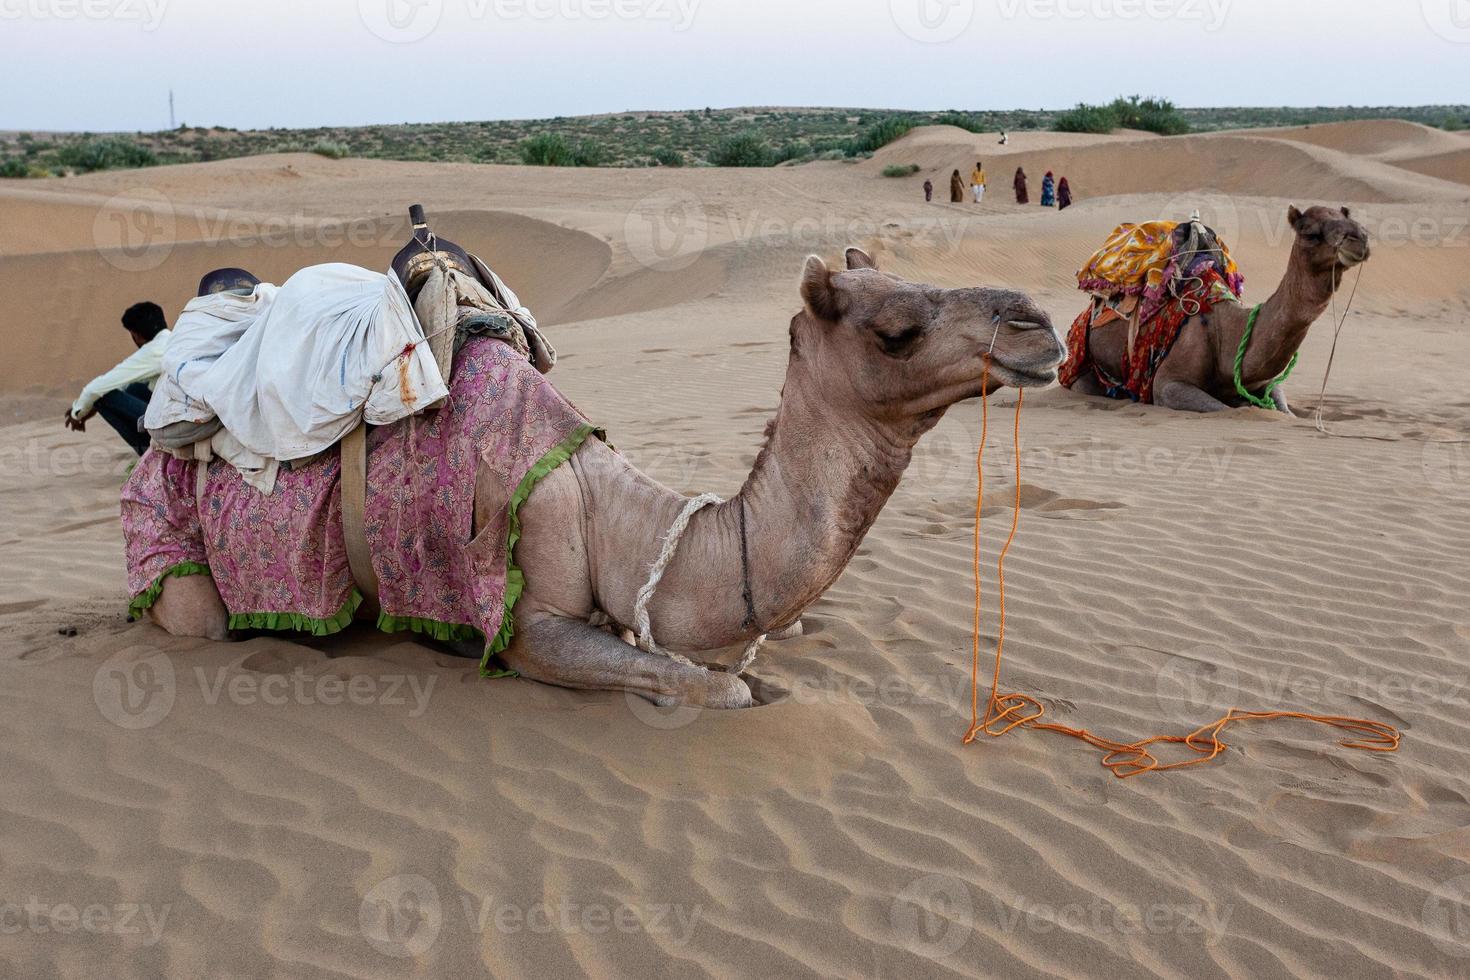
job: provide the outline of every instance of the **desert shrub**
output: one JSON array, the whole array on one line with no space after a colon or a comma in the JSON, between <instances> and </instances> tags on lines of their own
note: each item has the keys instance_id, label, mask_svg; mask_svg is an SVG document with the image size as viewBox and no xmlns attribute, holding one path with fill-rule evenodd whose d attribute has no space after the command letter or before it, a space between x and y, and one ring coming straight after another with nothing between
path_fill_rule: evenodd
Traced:
<instances>
[{"instance_id":1,"label":"desert shrub","mask_svg":"<svg viewBox=\"0 0 1470 980\"><path fill-rule=\"evenodd\" d=\"M311 152L331 159L341 159L349 155L350 151L348 146L344 143L335 141L321 140L313 144L310 149Z\"/></svg>"},{"instance_id":2,"label":"desert shrub","mask_svg":"<svg viewBox=\"0 0 1470 980\"><path fill-rule=\"evenodd\" d=\"M716 145L709 155L709 160L713 165L721 167L769 167L776 163L776 155L767 142L756 133L748 131L727 136Z\"/></svg>"},{"instance_id":3,"label":"desert shrub","mask_svg":"<svg viewBox=\"0 0 1470 980\"><path fill-rule=\"evenodd\" d=\"M679 150L665 146L656 148L652 154L652 158L658 165L668 167L682 167L686 163L683 154Z\"/></svg>"},{"instance_id":4,"label":"desert shrub","mask_svg":"<svg viewBox=\"0 0 1470 980\"><path fill-rule=\"evenodd\" d=\"M893 164L884 167L881 172L883 177L898 178L908 177L922 169L916 164Z\"/></svg>"},{"instance_id":5,"label":"desert shrub","mask_svg":"<svg viewBox=\"0 0 1470 980\"><path fill-rule=\"evenodd\" d=\"M575 150L563 135L555 133L541 133L524 140L520 145L520 153L522 162L528 165L541 166L575 166Z\"/></svg>"},{"instance_id":6,"label":"desert shrub","mask_svg":"<svg viewBox=\"0 0 1470 980\"><path fill-rule=\"evenodd\" d=\"M606 152L601 142L589 139L582 139L573 147L572 165L582 167L595 167L600 166L606 161Z\"/></svg>"},{"instance_id":7,"label":"desert shrub","mask_svg":"<svg viewBox=\"0 0 1470 980\"><path fill-rule=\"evenodd\" d=\"M157 157L152 149L121 137L105 137L89 139L62 147L57 154L57 161L64 167L83 172L111 169L151 166L157 164Z\"/></svg>"},{"instance_id":8,"label":"desert shrub","mask_svg":"<svg viewBox=\"0 0 1470 980\"><path fill-rule=\"evenodd\" d=\"M946 125L961 128L973 133L984 132L994 127L983 126L982 121L971 115L958 112L950 111L942 114L934 120L936 125Z\"/></svg>"},{"instance_id":9,"label":"desert shrub","mask_svg":"<svg viewBox=\"0 0 1470 980\"><path fill-rule=\"evenodd\" d=\"M915 124L911 120L888 117L871 125L853 140L849 148L849 155L856 155L862 153L870 153L896 140L911 130Z\"/></svg>"},{"instance_id":10,"label":"desert shrub","mask_svg":"<svg viewBox=\"0 0 1470 980\"><path fill-rule=\"evenodd\" d=\"M1058 113L1053 122L1053 129L1062 132L1106 134L1117 128L1118 122L1116 115L1109 106L1096 106L1079 103L1075 108Z\"/></svg>"},{"instance_id":11,"label":"desert shrub","mask_svg":"<svg viewBox=\"0 0 1470 980\"><path fill-rule=\"evenodd\" d=\"M1189 132L1191 128L1171 101L1161 99L1135 97L1114 99L1111 108L1119 127L1143 130L1163 135L1177 135Z\"/></svg>"},{"instance_id":12,"label":"desert shrub","mask_svg":"<svg viewBox=\"0 0 1470 980\"><path fill-rule=\"evenodd\" d=\"M0 178L23 178L28 176L29 166L23 158L17 157L10 157L0 163Z\"/></svg>"}]
</instances>

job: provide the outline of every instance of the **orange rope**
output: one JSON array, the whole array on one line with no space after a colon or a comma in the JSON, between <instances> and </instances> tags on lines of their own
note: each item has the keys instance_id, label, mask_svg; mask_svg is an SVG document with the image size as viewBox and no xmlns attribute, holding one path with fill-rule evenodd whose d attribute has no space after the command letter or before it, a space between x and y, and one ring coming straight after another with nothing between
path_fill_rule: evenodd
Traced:
<instances>
[{"instance_id":1,"label":"orange rope","mask_svg":"<svg viewBox=\"0 0 1470 980\"><path fill-rule=\"evenodd\" d=\"M977 484L974 535L974 612L972 626L972 713L970 727L964 736L964 745L973 742L981 732L995 738L1022 726L1063 734L1081 740L1105 753L1100 763L1122 779L1146 772L1176 769L1211 761L1228 747L1220 735L1232 723L1292 718L1315 722L1353 733L1339 742L1345 747L1388 753L1398 749L1401 736L1393 726L1380 722L1333 715L1317 715L1293 711L1245 711L1232 707L1225 715L1184 735L1158 735L1129 743L1109 740L1083 729L1040 721L1045 709L1034 697L1019 693L998 694L1006 624L1004 562L1017 533L1021 503L1021 461L1020 420L1025 390L1018 389L1014 426L1015 492L1011 530L997 558L998 610L998 637L990 692L983 718L978 709L981 604L980 531L984 484L983 458L988 436L988 394L983 394L980 444L976 460ZM1163 764L1149 747L1165 743L1183 745L1197 756ZM982 393L988 388L989 356L983 368Z\"/></svg>"}]
</instances>

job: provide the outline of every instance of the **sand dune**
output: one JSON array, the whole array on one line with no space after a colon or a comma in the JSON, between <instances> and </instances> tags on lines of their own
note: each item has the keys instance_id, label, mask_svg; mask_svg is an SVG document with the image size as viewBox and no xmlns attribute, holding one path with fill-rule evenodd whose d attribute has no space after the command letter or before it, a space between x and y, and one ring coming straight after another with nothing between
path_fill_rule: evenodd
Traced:
<instances>
[{"instance_id":1,"label":"sand dune","mask_svg":"<svg viewBox=\"0 0 1470 980\"><path fill-rule=\"evenodd\" d=\"M1400 169L1376 125L1313 139L1234 134L1173 139L1016 134L1003 154L990 138L939 128L916 132L868 161L749 171L568 171L271 157L0 187L0 290L8 349L0 474L0 749L7 776L0 820L0 900L23 927L0 936L0 975L391 977L622 975L1066 976L1461 975L1470 796L1466 675L1470 661L1469 400L1458 371L1470 361L1470 292L1464 188ZM805 617L806 635L772 645L756 666L764 706L744 712L679 714L620 697L478 678L472 664L427 644L357 628L325 639L265 635L214 645L127 623L116 493L129 458L110 435L65 433L56 421L77 382L122 354L121 306L152 295L175 313L206 267L240 262L273 279L317 260L383 266L404 235L399 214L414 200L428 204L437 230L482 253L538 311L563 357L552 378L647 473L682 492L737 490L779 396L801 257L859 241L889 270L949 286L989 282L1028 290L1062 324L1082 306L1071 273L1114 224L1201 207L1230 239L1254 299L1268 295L1286 262L1285 203L1351 203L1376 239L1332 367L1323 437L1307 422L1242 409L1202 418L1049 390L1025 399L1020 533L1008 564L1007 687L1037 695L1053 718L1119 738L1188 730L1234 705L1368 716L1400 726L1406 742L1395 756L1351 751L1303 723L1240 731L1218 764L1119 782L1087 747L1037 731L962 746L969 710L970 544L978 404L957 405L922 443L903 483L842 577ZM1061 214L991 196L981 208L923 204L917 182L878 176L883 163L912 161L943 175L978 152L994 175L1051 167L1072 176L1080 204ZM1009 393L996 395L984 532L992 556L1010 519ZM1313 406L1332 338L1325 319L1310 334L1290 390L1297 406ZM129 202L162 198L174 225L157 232ZM129 227L167 254L119 248Z\"/></svg>"}]
</instances>

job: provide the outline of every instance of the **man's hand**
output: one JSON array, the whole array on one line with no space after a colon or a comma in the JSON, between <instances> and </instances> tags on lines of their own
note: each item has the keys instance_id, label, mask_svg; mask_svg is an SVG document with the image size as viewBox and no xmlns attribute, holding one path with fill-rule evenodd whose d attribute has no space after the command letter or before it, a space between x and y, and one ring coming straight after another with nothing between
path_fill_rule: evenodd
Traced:
<instances>
[{"instance_id":1,"label":"man's hand","mask_svg":"<svg viewBox=\"0 0 1470 980\"><path fill-rule=\"evenodd\" d=\"M86 421L95 414L95 411L89 412L85 415L79 418L73 416L70 409L68 409L65 416L65 425L67 429L79 432L84 432Z\"/></svg>"}]
</instances>

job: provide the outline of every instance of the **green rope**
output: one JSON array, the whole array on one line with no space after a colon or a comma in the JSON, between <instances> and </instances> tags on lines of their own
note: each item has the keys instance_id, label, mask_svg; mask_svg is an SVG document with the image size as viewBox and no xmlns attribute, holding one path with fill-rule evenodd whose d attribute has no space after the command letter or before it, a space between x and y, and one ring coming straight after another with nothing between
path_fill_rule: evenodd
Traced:
<instances>
[{"instance_id":1,"label":"green rope","mask_svg":"<svg viewBox=\"0 0 1470 980\"><path fill-rule=\"evenodd\" d=\"M1250 311L1244 333L1237 350L1234 362L1234 385L1238 394L1249 403L1266 410L1274 410L1277 406L1271 398L1272 392L1289 378L1298 360L1299 352L1294 353L1283 371L1264 386L1263 396L1256 396L1246 389L1242 381L1242 365L1257 319L1262 307L1258 304Z\"/></svg>"}]
</instances>

